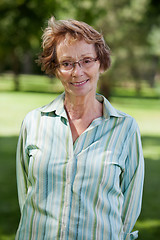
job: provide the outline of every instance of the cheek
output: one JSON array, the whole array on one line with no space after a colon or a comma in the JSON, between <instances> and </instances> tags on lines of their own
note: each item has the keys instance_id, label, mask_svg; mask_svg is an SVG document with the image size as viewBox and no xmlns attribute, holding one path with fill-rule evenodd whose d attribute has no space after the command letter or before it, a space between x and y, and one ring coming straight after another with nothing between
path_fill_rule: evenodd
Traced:
<instances>
[{"instance_id":1,"label":"cheek","mask_svg":"<svg viewBox=\"0 0 160 240\"><path fill-rule=\"evenodd\" d=\"M56 76L62 83L65 82L66 78L67 78L66 74L63 74L57 70L56 75Z\"/></svg>"},{"instance_id":2,"label":"cheek","mask_svg":"<svg viewBox=\"0 0 160 240\"><path fill-rule=\"evenodd\" d=\"M91 73L93 77L98 78L99 78L100 72L101 74L101 70L99 66L100 65L97 66L93 69L92 69Z\"/></svg>"},{"instance_id":3,"label":"cheek","mask_svg":"<svg viewBox=\"0 0 160 240\"><path fill-rule=\"evenodd\" d=\"M68 74L59 74L58 77L61 82L63 85L67 85L70 81L70 75Z\"/></svg>"},{"instance_id":4,"label":"cheek","mask_svg":"<svg viewBox=\"0 0 160 240\"><path fill-rule=\"evenodd\" d=\"M92 77L96 80L98 81L100 73L98 70L96 70L92 72Z\"/></svg>"}]
</instances>

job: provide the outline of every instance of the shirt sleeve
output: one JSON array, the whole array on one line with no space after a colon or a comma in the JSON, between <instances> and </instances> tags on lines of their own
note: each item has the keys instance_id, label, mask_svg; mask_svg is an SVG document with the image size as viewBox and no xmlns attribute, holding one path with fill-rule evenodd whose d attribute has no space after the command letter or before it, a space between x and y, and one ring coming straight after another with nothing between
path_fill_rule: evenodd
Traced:
<instances>
[{"instance_id":1,"label":"shirt sleeve","mask_svg":"<svg viewBox=\"0 0 160 240\"><path fill-rule=\"evenodd\" d=\"M123 194L124 196L124 200L122 212L122 220L124 228L123 227L124 236L124 240L130 240L137 239L138 237L138 231L132 232L131 232L136 222L141 210L142 198L143 189L144 173L144 161L142 149L141 140L139 130L137 125L137 129L131 137L129 143L128 154L125 165L125 170L123 174L122 183L121 185Z\"/></svg>"},{"instance_id":2,"label":"shirt sleeve","mask_svg":"<svg viewBox=\"0 0 160 240\"><path fill-rule=\"evenodd\" d=\"M16 159L16 168L17 182L18 196L19 204L21 212L26 198L27 190L27 170L28 172L26 163L28 162L29 158L28 154L27 154L25 146L26 146L26 131L24 121L23 122L21 128L19 137L17 146Z\"/></svg>"}]
</instances>

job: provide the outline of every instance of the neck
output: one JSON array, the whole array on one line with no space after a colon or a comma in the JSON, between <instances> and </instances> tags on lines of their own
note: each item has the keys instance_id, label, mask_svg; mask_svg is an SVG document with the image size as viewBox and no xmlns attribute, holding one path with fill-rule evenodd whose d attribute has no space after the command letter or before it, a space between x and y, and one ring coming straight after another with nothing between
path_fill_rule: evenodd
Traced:
<instances>
[{"instance_id":1,"label":"neck","mask_svg":"<svg viewBox=\"0 0 160 240\"><path fill-rule=\"evenodd\" d=\"M102 116L102 105L96 98L95 94L91 96L71 96L66 94L65 97L64 105L68 116L70 120L76 120L86 118L84 117L89 116L92 118L96 118L100 116Z\"/></svg>"}]
</instances>

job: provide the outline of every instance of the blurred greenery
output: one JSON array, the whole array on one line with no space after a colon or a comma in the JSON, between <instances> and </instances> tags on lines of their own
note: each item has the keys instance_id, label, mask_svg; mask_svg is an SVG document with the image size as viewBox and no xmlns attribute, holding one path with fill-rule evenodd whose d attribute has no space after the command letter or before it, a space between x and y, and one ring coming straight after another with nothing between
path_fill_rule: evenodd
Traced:
<instances>
[{"instance_id":1,"label":"blurred greenery","mask_svg":"<svg viewBox=\"0 0 160 240\"><path fill-rule=\"evenodd\" d=\"M11 77L11 75L2 75L0 78L0 102L1 106L0 125L0 160L1 164L0 173L0 184L1 188L0 205L0 240L13 240L18 226L20 216L16 185L16 179L15 158L17 141L21 123L25 115L31 110L46 104L53 100L55 97L63 91L63 87L57 79L52 79L42 76L37 76L21 75L21 92L14 92ZM158 240L160 233L160 209L159 205L160 199L160 193L159 189L160 181L160 127L159 121L160 117L160 98L156 90L148 88L148 86L144 84L142 93L138 97L132 88L129 83L123 85L121 82L121 87L115 86L110 101L115 107L135 117L139 125L142 136L142 141L145 160L145 179L142 211L134 229L139 229L139 239L149 240L153 239Z\"/></svg>"},{"instance_id":2,"label":"blurred greenery","mask_svg":"<svg viewBox=\"0 0 160 240\"><path fill-rule=\"evenodd\" d=\"M0 72L4 72L9 71L14 73L13 81L15 90L19 90L21 82L18 74L23 73L35 74L40 73L40 68L34 63L40 50L42 30L46 27L48 19L53 15L58 19L74 18L86 22L94 27L102 33L112 52L112 67L108 73L104 77L105 81L101 81L101 91L106 96L110 95L113 82L131 79L135 82L135 88L137 93L143 88L142 81L146 81L153 88L160 77L160 52L159 48L160 42L160 19L159 15L160 9L160 1L154 0L120 0L116 1L104 0L42 0L0 0L0 21L1 19L0 32L1 37L0 40Z\"/></svg>"}]
</instances>

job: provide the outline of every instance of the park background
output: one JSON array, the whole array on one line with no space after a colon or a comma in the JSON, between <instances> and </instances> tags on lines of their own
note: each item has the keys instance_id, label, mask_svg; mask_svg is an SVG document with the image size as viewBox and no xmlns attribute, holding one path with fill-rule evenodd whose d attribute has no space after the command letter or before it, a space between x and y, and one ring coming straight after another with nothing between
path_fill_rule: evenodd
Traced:
<instances>
[{"instance_id":1,"label":"park background","mask_svg":"<svg viewBox=\"0 0 160 240\"><path fill-rule=\"evenodd\" d=\"M103 34L106 41L111 49L112 55L112 66L106 73L102 75L99 82L97 91L105 95L115 107L133 116L137 121L141 131L143 148L145 161L145 177L143 201L141 214L134 228L139 230L139 239L144 240L158 240L160 235L160 120L160 1L156 0L0 0L0 107L1 111L0 116L0 240L11 240L15 238L15 233L18 226L20 215L17 196L15 158L17 141L21 123L25 115L31 110L46 104L53 100L57 95L63 92L63 88L59 81L52 76L45 76L35 62L40 51L42 30L46 26L48 18L53 15L58 19L62 19L75 18L86 22L94 27Z\"/></svg>"}]
</instances>

